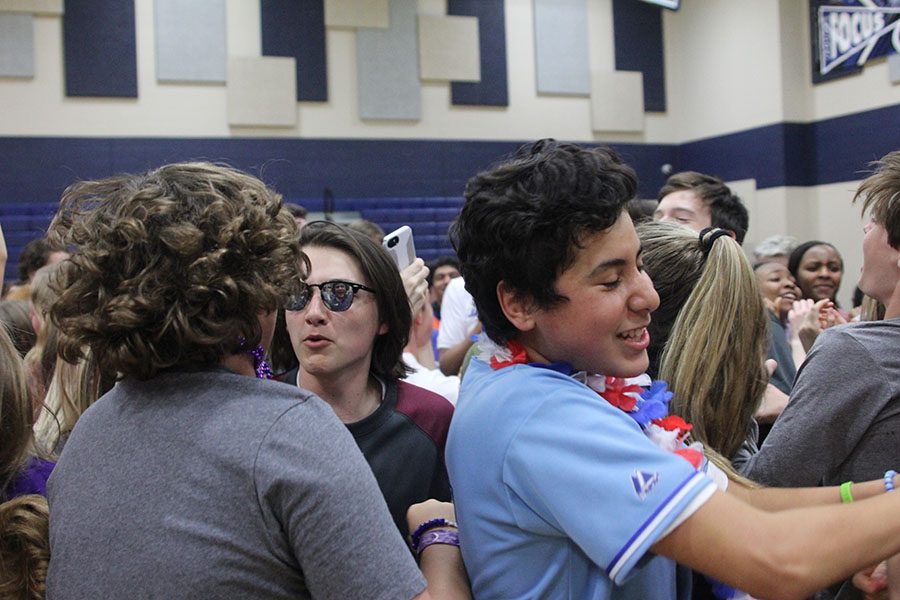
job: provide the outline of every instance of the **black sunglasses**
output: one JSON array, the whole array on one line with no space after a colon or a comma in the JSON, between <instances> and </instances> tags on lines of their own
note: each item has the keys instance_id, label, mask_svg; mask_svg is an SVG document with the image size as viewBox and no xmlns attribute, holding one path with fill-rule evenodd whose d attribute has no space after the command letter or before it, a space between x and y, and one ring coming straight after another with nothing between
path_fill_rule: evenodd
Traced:
<instances>
[{"instance_id":1,"label":"black sunglasses","mask_svg":"<svg viewBox=\"0 0 900 600\"><path fill-rule=\"evenodd\" d=\"M352 304L356 293L361 290L376 294L375 290L362 284L339 280L332 280L317 284L302 282L300 290L296 294L289 296L285 309L291 311L301 311L307 306L312 296L312 288L319 288L321 298L325 307L334 312L342 312L348 310Z\"/></svg>"}]
</instances>

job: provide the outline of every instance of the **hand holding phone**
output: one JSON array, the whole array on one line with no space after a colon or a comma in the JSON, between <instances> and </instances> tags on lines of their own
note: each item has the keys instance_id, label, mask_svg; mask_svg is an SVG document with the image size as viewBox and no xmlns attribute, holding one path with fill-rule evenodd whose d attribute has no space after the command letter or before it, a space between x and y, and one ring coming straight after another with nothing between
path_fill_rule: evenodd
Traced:
<instances>
[{"instance_id":1,"label":"hand holding phone","mask_svg":"<svg viewBox=\"0 0 900 600\"><path fill-rule=\"evenodd\" d=\"M409 226L405 225L386 235L383 240L383 245L401 270L410 265L416 258L416 254L412 230Z\"/></svg>"}]
</instances>

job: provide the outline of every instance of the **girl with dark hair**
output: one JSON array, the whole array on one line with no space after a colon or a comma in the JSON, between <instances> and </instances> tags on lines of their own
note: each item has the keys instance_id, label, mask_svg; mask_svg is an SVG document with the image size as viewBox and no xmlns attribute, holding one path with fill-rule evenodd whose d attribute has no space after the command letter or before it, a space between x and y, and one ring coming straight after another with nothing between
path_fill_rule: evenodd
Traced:
<instances>
[{"instance_id":1,"label":"girl with dark hair","mask_svg":"<svg viewBox=\"0 0 900 600\"><path fill-rule=\"evenodd\" d=\"M844 268L842 256L832 244L816 240L812 240L799 245L793 251L788 260L788 268L797 282L803 297L817 301L826 299L836 302L836 297L840 287Z\"/></svg>"},{"instance_id":2,"label":"girl with dark hair","mask_svg":"<svg viewBox=\"0 0 900 600\"><path fill-rule=\"evenodd\" d=\"M334 224L319 222L306 225L299 242L311 265L303 289L289 300L286 315L287 326L300 366L287 380L313 392L328 402L350 431L373 470L398 528L405 535L408 531L405 514L410 505L430 498L450 500L450 489L444 461L444 444L454 408L445 398L402 380L409 371L402 358L412 321L410 306L400 273L386 251L362 233Z\"/></svg>"}]
</instances>

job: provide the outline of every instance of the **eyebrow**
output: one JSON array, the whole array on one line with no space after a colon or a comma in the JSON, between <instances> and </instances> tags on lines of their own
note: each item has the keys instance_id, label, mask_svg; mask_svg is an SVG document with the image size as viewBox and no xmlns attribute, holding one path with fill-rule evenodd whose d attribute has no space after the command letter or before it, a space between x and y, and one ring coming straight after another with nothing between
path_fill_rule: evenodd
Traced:
<instances>
[{"instance_id":1,"label":"eyebrow","mask_svg":"<svg viewBox=\"0 0 900 600\"><path fill-rule=\"evenodd\" d=\"M689 216L694 216L698 214L695 210L685 207L677 207L670 211L674 214Z\"/></svg>"},{"instance_id":2,"label":"eyebrow","mask_svg":"<svg viewBox=\"0 0 900 600\"><path fill-rule=\"evenodd\" d=\"M606 270L623 266L626 264L626 260L621 258L614 258L602 262L595 266L589 274L588 276L592 277ZM641 246L635 256L636 263L641 257L643 249Z\"/></svg>"}]
</instances>

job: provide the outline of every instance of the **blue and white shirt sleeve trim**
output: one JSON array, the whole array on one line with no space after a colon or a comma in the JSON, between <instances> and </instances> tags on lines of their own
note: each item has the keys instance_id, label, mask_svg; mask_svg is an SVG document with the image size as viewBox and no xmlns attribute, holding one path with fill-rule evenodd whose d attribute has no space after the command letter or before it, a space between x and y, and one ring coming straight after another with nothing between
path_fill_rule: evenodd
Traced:
<instances>
[{"instance_id":1,"label":"blue and white shirt sleeve trim","mask_svg":"<svg viewBox=\"0 0 900 600\"><path fill-rule=\"evenodd\" d=\"M636 532L617 554L606 570L609 577L617 584L621 584L632 568L654 542L660 539L685 520L713 495L717 489L716 484L701 472L693 472L685 481L681 483Z\"/></svg>"}]
</instances>

